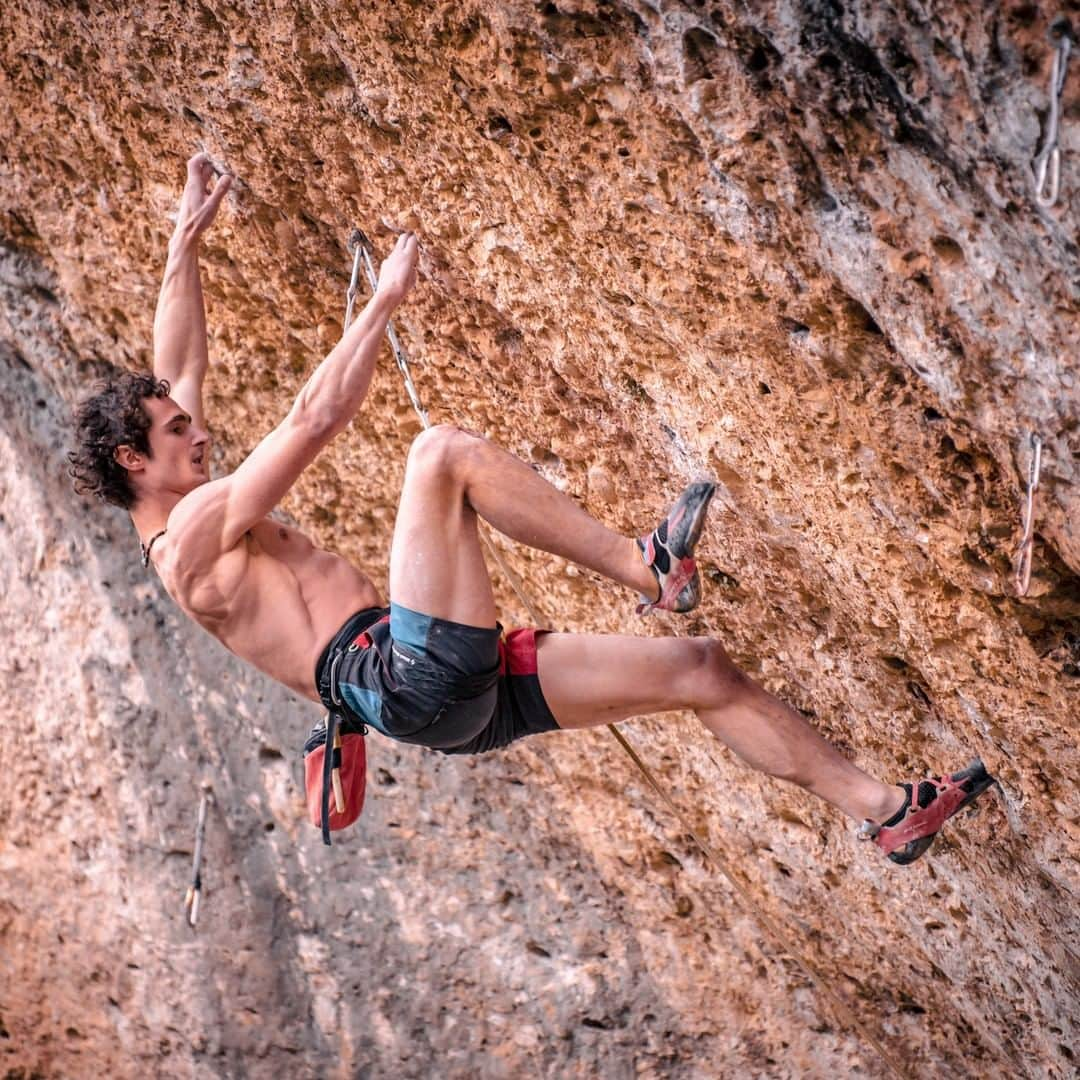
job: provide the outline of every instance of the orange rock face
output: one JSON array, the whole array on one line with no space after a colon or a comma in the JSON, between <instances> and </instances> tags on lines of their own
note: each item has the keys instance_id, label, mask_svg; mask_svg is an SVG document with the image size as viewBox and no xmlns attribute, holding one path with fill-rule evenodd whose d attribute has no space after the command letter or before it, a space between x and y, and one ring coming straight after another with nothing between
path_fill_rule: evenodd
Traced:
<instances>
[{"instance_id":1,"label":"orange rock face","mask_svg":"<svg viewBox=\"0 0 1080 1080\"><path fill-rule=\"evenodd\" d=\"M97 5L8 0L0 17L0 498L4 721L0 758L0 1072L8 1076L890 1076L895 1072L1067 1077L1076 1071L1080 658L1080 404L1077 387L1078 58L1061 100L1062 198L1039 207L1029 172L1049 115L1051 6L800 3L535 3ZM181 616L142 567L128 517L74 497L64 472L71 406L107 364L148 368L154 307L186 158L202 147L238 178L202 252L212 362L205 392L218 473L234 468L279 417L341 331L351 229L361 226L384 253L403 227L422 237L421 282L397 321L432 420L466 425L517 453L611 526L640 533L688 478L710 473L722 484L704 549L707 600L690 619L633 617L633 598L542 553L506 550L551 625L575 631L715 635L756 680L797 707L861 766L893 781L982 758L1002 783L911 869L899 869L857 843L851 823L798 789L749 771L687 715L638 720L626 731L740 886L708 864L604 731L546 736L494 756L461 761L371 739L370 803L358 828L327 852L304 818L299 751L315 710L241 666ZM358 420L302 477L283 512L383 582L407 445L419 428L388 353ZM1020 599L1013 583L1033 431L1043 440L1031 589ZM187 927L183 908L201 780L213 784L199 928ZM520 603L500 579L504 624L526 622Z\"/></svg>"}]
</instances>

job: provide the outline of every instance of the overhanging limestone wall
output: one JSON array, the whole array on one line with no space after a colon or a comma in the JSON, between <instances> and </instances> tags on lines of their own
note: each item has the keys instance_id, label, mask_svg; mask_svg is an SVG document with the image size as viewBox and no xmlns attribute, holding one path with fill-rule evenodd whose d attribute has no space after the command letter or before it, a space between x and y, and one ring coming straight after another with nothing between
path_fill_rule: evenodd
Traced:
<instances>
[{"instance_id":1,"label":"overhanging limestone wall","mask_svg":"<svg viewBox=\"0 0 1080 1080\"><path fill-rule=\"evenodd\" d=\"M62 475L66 414L104 364L148 365L153 306L186 156L203 145L240 178L203 250L213 363L207 394L219 473L240 462L340 334L350 228L362 225L385 252L394 228L417 227L425 244L421 283L400 321L430 413L497 439L612 524L639 532L687 477L709 471L723 484L708 542L709 598L692 620L635 620L631 599L545 555L512 555L553 624L586 631L717 634L757 679L795 704L861 764L889 777L984 758L1004 788L906 873L859 848L848 824L800 793L749 774L687 716L641 721L629 732L764 911L783 924L864 1025L912 1068L1062 1077L1075 1068L1079 641L1076 81L1064 93L1062 202L1040 211L1025 173L1047 112L1050 7L796 4L323 4L74 6L10 2L0 15L0 248L5 687L0 796L0 1063L13 1074L114 1075L887 1075L878 1055L770 940L669 820L604 732L541 739L494 758L455 762L383 743L372 746L372 801L359 831L327 853L302 818L297 752L314 710L248 672L182 618L136 562L137 542L124 516L79 503ZM388 357L359 420L305 475L284 511L382 581L406 448L418 428ZM1023 601L1010 588L1031 429L1045 439L1032 588ZM195 936L181 919L200 779L214 783L203 918ZM525 619L501 584L505 623Z\"/></svg>"}]
</instances>

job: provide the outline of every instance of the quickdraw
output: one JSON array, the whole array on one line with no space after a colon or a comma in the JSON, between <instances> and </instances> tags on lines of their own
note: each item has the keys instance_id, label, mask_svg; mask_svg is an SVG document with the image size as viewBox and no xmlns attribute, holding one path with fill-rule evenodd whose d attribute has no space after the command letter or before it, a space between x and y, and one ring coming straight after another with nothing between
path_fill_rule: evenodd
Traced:
<instances>
[{"instance_id":1,"label":"quickdraw","mask_svg":"<svg viewBox=\"0 0 1080 1080\"><path fill-rule=\"evenodd\" d=\"M184 905L187 910L189 925L194 928L197 924L200 910L202 888L201 867L207 812L208 807L213 798L208 782L204 782L198 813L195 844L193 858L192 880L185 896Z\"/></svg>"},{"instance_id":2,"label":"quickdraw","mask_svg":"<svg viewBox=\"0 0 1080 1080\"><path fill-rule=\"evenodd\" d=\"M1048 208L1055 204L1059 196L1061 155L1058 142L1061 101L1066 75L1066 70L1072 43L1067 29L1062 31L1060 39L1055 50L1049 91L1050 108L1044 145L1033 161L1032 168L1036 201L1041 207Z\"/></svg>"},{"instance_id":3,"label":"quickdraw","mask_svg":"<svg viewBox=\"0 0 1080 1080\"><path fill-rule=\"evenodd\" d=\"M1034 518L1035 496L1039 486L1042 452L1042 438L1034 431L1030 436L1031 457L1029 467L1026 502L1023 520L1023 536L1017 553L1015 579L1018 595L1022 597L1027 595L1030 584L1034 543Z\"/></svg>"},{"instance_id":4,"label":"quickdraw","mask_svg":"<svg viewBox=\"0 0 1080 1080\"><path fill-rule=\"evenodd\" d=\"M344 326L347 330L350 323L357 290L360 264L362 260L372 293L376 290L378 281L371 256L373 248L365 233L356 228L351 235L347 247L355 253L350 283L347 295L347 305ZM426 412L423 408L410 373L407 357L396 334L392 321L387 324L386 333L400 371L403 377L410 401L426 430L430 425Z\"/></svg>"}]
</instances>

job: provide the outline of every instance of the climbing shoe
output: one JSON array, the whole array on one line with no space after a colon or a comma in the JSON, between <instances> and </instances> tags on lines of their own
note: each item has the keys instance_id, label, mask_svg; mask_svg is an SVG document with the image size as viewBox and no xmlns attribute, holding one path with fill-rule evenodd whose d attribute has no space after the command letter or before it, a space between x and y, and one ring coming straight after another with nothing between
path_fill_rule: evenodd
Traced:
<instances>
[{"instance_id":1,"label":"climbing shoe","mask_svg":"<svg viewBox=\"0 0 1080 1080\"><path fill-rule=\"evenodd\" d=\"M700 603L700 579L693 553L702 531L707 510L715 490L715 484L708 482L694 482L687 487L664 519L650 534L637 540L645 562L652 570L658 584L659 596L655 600L643 595L636 611L641 614L657 609L687 613Z\"/></svg>"},{"instance_id":2,"label":"climbing shoe","mask_svg":"<svg viewBox=\"0 0 1080 1080\"><path fill-rule=\"evenodd\" d=\"M995 782L979 759L957 774L900 784L906 792L906 803L892 818L880 824L867 819L859 829L859 839L872 839L896 863L907 866L927 851L937 833L946 821L972 802Z\"/></svg>"}]
</instances>

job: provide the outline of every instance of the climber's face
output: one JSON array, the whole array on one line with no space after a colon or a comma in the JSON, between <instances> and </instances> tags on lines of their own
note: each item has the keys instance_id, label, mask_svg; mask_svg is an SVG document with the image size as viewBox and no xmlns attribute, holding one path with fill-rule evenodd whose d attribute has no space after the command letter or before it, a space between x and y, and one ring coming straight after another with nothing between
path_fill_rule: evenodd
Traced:
<instances>
[{"instance_id":1,"label":"climber's face","mask_svg":"<svg viewBox=\"0 0 1080 1080\"><path fill-rule=\"evenodd\" d=\"M151 421L147 436L150 453L142 453L129 446L122 446L117 451L117 460L131 473L131 481L141 497L151 493L174 493L185 494L209 479L209 436L206 430L195 425L190 416L170 397L159 398L149 397L142 400L142 407Z\"/></svg>"}]
</instances>

